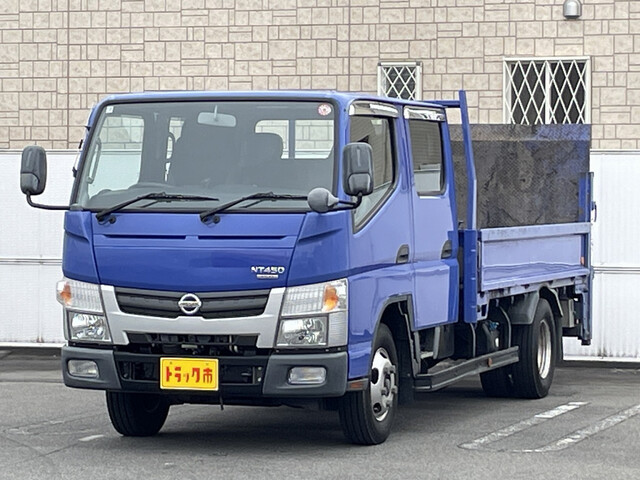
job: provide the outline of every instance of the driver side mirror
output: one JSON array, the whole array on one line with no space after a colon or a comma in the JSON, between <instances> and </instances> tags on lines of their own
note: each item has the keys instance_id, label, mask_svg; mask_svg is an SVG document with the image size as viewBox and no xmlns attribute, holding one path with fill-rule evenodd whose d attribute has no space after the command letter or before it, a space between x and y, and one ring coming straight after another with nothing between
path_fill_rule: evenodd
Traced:
<instances>
[{"instance_id":1,"label":"driver side mirror","mask_svg":"<svg viewBox=\"0 0 640 480\"><path fill-rule=\"evenodd\" d=\"M373 190L373 158L372 148L369 144L362 142L354 142L346 145L343 150L343 188L346 194L353 196L365 196L371 194Z\"/></svg>"},{"instance_id":2,"label":"driver side mirror","mask_svg":"<svg viewBox=\"0 0 640 480\"><path fill-rule=\"evenodd\" d=\"M24 148L22 155L20 178L20 185L22 192L26 195L40 195L44 190L46 185L47 169L46 152L41 146L31 145Z\"/></svg>"}]
</instances>

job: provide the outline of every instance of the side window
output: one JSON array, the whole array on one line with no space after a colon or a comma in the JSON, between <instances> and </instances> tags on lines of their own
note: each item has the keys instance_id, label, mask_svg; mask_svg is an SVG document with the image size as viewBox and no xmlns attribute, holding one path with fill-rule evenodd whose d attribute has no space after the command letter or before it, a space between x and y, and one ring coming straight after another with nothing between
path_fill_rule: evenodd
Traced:
<instances>
[{"instance_id":1,"label":"side window","mask_svg":"<svg viewBox=\"0 0 640 480\"><path fill-rule=\"evenodd\" d=\"M278 135L282 138L283 146L282 158L293 160L323 160L332 155L334 128L334 124L333 120L314 120L316 119L304 120L300 119L295 121L283 120L262 120L257 123L255 129L255 133L273 133ZM290 153L290 134L289 129L291 124L295 124L294 141L294 151Z\"/></svg>"},{"instance_id":2,"label":"side window","mask_svg":"<svg viewBox=\"0 0 640 480\"><path fill-rule=\"evenodd\" d=\"M167 150L167 160L170 160L173 154L174 148L176 143L181 136L184 123L184 119L177 117L171 117L169 121L169 128Z\"/></svg>"},{"instance_id":3,"label":"side window","mask_svg":"<svg viewBox=\"0 0 640 480\"><path fill-rule=\"evenodd\" d=\"M442 193L444 189L444 168L440 127L439 123L423 120L408 120L409 127L413 167L416 190L419 195L430 195Z\"/></svg>"},{"instance_id":4,"label":"side window","mask_svg":"<svg viewBox=\"0 0 640 480\"><path fill-rule=\"evenodd\" d=\"M333 120L297 120L295 123L295 159L325 159L331 156L334 140L334 135Z\"/></svg>"},{"instance_id":5,"label":"side window","mask_svg":"<svg viewBox=\"0 0 640 480\"><path fill-rule=\"evenodd\" d=\"M131 116L111 115L106 117L93 151L90 155L90 171L87 180L89 197L93 196L107 187L112 190L117 189L124 189L138 182L140 172L144 126L144 121L141 117Z\"/></svg>"},{"instance_id":6,"label":"side window","mask_svg":"<svg viewBox=\"0 0 640 480\"><path fill-rule=\"evenodd\" d=\"M356 225L360 224L371 212L379 206L393 187L395 172L394 152L392 146L392 135L390 119L384 118L378 118L366 116L355 116L351 118L350 137L350 142L363 142L371 145L373 153L374 184L372 194L363 198L361 206L353 212Z\"/></svg>"}]
</instances>

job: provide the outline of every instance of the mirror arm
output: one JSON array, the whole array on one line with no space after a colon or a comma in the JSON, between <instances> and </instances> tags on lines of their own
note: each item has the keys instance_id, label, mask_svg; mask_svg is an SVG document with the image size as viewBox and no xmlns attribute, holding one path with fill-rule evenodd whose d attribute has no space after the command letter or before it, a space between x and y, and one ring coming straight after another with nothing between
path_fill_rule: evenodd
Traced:
<instances>
[{"instance_id":1,"label":"mirror arm","mask_svg":"<svg viewBox=\"0 0 640 480\"><path fill-rule=\"evenodd\" d=\"M352 210L358 208L362 202L362 194L358 194L355 202L349 201L339 200L339 204L343 206L341 207L336 208L329 210L332 212L346 210Z\"/></svg>"},{"instance_id":2,"label":"mirror arm","mask_svg":"<svg viewBox=\"0 0 640 480\"><path fill-rule=\"evenodd\" d=\"M27 203L32 207L47 210L52 210L65 211L70 209L70 206L56 206L40 204L32 201L31 196L30 194L26 194Z\"/></svg>"}]
</instances>

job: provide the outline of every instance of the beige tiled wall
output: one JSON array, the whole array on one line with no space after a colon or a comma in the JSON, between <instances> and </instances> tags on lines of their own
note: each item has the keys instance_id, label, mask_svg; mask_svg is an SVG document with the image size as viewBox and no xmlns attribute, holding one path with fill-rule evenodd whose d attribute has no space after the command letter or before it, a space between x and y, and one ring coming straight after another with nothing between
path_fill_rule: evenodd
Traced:
<instances>
[{"instance_id":1,"label":"beige tiled wall","mask_svg":"<svg viewBox=\"0 0 640 480\"><path fill-rule=\"evenodd\" d=\"M452 98L459 87L468 90L472 121L502 123L502 66L504 57L589 56L592 60L592 99L593 147L604 149L640 149L640 0L583 0L583 17L569 22L562 17L562 0L0 0L0 148L19 148L33 141L50 148L68 148L78 144L90 106L107 93L165 89L275 89L322 88L376 91L376 66L380 60L422 60L424 98Z\"/></svg>"}]
</instances>

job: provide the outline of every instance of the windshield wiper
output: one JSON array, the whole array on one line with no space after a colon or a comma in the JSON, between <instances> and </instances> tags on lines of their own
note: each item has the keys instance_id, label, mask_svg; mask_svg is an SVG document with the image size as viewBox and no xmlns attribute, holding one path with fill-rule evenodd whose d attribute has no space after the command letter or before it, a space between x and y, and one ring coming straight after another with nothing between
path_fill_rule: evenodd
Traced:
<instances>
[{"instance_id":1,"label":"windshield wiper","mask_svg":"<svg viewBox=\"0 0 640 480\"><path fill-rule=\"evenodd\" d=\"M211 217L213 217L217 214L222 212L234 206L249 200L255 200L257 201L251 204L253 205L262 201L271 200L307 200L307 196L284 194L275 194L272 192L265 192L261 193L256 193L242 197L219 206L201 213L200 218L203 223L207 223Z\"/></svg>"},{"instance_id":2,"label":"windshield wiper","mask_svg":"<svg viewBox=\"0 0 640 480\"><path fill-rule=\"evenodd\" d=\"M154 200L157 202L164 201L168 202L173 201L195 201L204 200L219 201L219 199L215 197L202 196L196 195L174 194L168 194L164 192L152 192L128 200L108 208L102 210L96 213L96 218L100 223L111 214L139 201L146 200Z\"/></svg>"}]
</instances>

